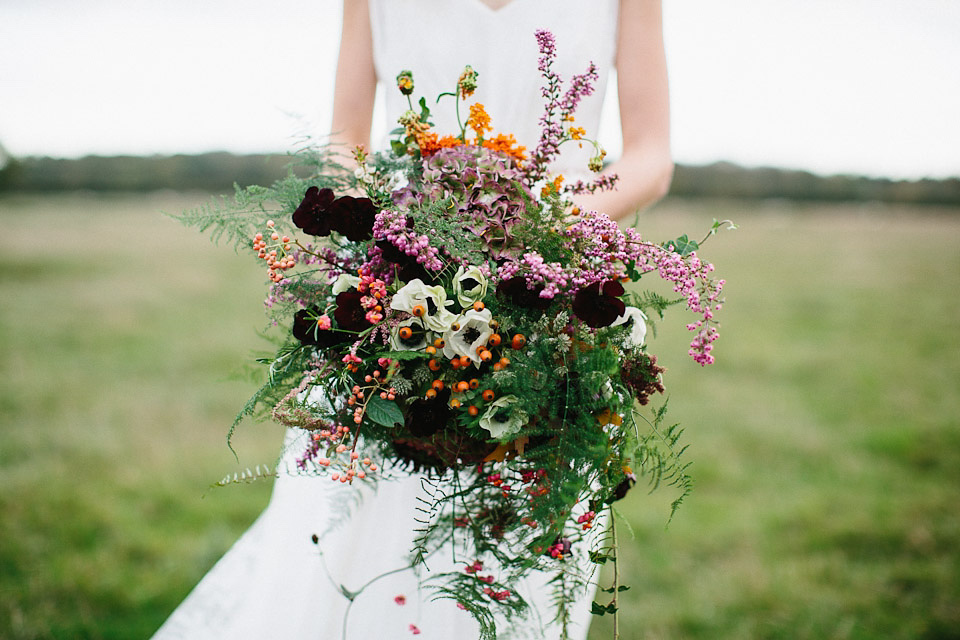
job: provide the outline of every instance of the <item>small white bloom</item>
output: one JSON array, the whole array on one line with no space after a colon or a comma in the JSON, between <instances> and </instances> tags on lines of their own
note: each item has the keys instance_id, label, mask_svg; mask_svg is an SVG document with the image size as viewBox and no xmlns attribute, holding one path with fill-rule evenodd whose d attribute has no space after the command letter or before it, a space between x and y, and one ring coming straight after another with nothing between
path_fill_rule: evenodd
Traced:
<instances>
[{"instance_id":1,"label":"small white bloom","mask_svg":"<svg viewBox=\"0 0 960 640\"><path fill-rule=\"evenodd\" d=\"M479 421L480 426L488 431L493 438L501 439L519 432L527 421L528 417L524 411L517 409L509 409L509 407L517 402L517 398L512 395L500 397L491 404Z\"/></svg>"},{"instance_id":2,"label":"small white bloom","mask_svg":"<svg viewBox=\"0 0 960 640\"><path fill-rule=\"evenodd\" d=\"M631 306L627 306L623 314L616 319L610 326L618 326L632 321L630 333L625 339L624 346L629 347L638 347L644 344L646 332L646 316L640 309Z\"/></svg>"},{"instance_id":3,"label":"small white bloom","mask_svg":"<svg viewBox=\"0 0 960 640\"><path fill-rule=\"evenodd\" d=\"M360 277L345 273L341 273L337 278L332 285L332 294L337 295L352 288L357 288L360 282Z\"/></svg>"},{"instance_id":4,"label":"small white bloom","mask_svg":"<svg viewBox=\"0 0 960 640\"><path fill-rule=\"evenodd\" d=\"M482 299L486 295L488 286L487 280L479 268L475 266L465 268L461 265L458 269L454 277L453 282L454 291L460 304L464 308L470 307L475 302Z\"/></svg>"},{"instance_id":5,"label":"small white bloom","mask_svg":"<svg viewBox=\"0 0 960 640\"><path fill-rule=\"evenodd\" d=\"M490 324L492 317L490 310L486 308L480 311L470 309L455 320L460 327L455 330L449 328L443 335L444 343L443 352L446 357L450 359L457 357L469 359L476 367L480 367L481 361L477 351L478 347L485 346L494 331Z\"/></svg>"},{"instance_id":6,"label":"small white bloom","mask_svg":"<svg viewBox=\"0 0 960 640\"><path fill-rule=\"evenodd\" d=\"M422 318L424 325L429 329L438 333L447 331L456 319L456 315L445 308L453 303L446 298L446 292L442 286L427 286L419 279L414 279L398 290L391 300L391 309L413 314L416 307L422 307L424 312Z\"/></svg>"}]
</instances>

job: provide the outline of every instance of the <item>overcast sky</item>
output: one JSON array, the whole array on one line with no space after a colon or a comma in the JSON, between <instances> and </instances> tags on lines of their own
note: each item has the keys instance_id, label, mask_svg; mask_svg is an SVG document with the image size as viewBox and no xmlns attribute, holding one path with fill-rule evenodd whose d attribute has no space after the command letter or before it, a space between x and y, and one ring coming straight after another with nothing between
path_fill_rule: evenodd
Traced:
<instances>
[{"instance_id":1,"label":"overcast sky","mask_svg":"<svg viewBox=\"0 0 960 640\"><path fill-rule=\"evenodd\" d=\"M339 36L339 0L0 0L0 142L14 155L152 154L217 150L284 152L299 133L322 134L329 123L332 82ZM750 166L762 165L909 178L960 174L960 0L664 0L665 30L671 85L674 151L677 162L701 164L726 159ZM616 140L616 128L607 124L604 136Z\"/></svg>"}]
</instances>

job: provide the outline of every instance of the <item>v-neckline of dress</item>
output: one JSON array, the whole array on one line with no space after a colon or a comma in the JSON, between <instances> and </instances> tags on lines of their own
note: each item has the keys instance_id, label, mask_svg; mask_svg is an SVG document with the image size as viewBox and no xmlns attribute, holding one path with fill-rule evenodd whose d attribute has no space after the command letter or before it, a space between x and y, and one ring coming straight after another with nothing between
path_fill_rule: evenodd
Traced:
<instances>
[{"instance_id":1,"label":"v-neckline of dress","mask_svg":"<svg viewBox=\"0 0 960 640\"><path fill-rule=\"evenodd\" d=\"M483 0L471 0L482 9L492 15L499 14L506 11L515 5L523 0L511 0L504 5L498 8L494 8L485 3Z\"/></svg>"}]
</instances>

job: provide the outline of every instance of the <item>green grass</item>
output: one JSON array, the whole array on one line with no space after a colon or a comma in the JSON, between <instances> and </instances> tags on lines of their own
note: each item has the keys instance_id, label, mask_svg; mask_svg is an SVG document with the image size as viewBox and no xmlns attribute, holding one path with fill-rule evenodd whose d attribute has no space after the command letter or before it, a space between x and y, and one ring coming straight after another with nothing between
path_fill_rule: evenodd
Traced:
<instances>
[{"instance_id":1,"label":"green grass","mask_svg":"<svg viewBox=\"0 0 960 640\"><path fill-rule=\"evenodd\" d=\"M709 241L702 252L728 281L716 366L703 369L688 359L681 311L672 309L652 345L667 371L671 418L684 424L696 489L666 529L670 491L647 495L638 487L621 505L626 591L621 602L621 638L960 638L960 296L960 217L956 211L883 207L669 202L647 214L641 228L653 240L706 230L714 217L733 217L742 228ZM141 196L74 195L0 198L4 248L0 258L0 638L146 638L262 509L270 493L269 482L214 490L208 486L230 471L275 460L283 433L273 424L244 424L236 437L239 465L225 445L225 429L254 386L235 376L261 344L263 275L257 264L158 214L206 201L200 193ZM597 620L590 639L611 638L609 618Z\"/></svg>"}]
</instances>

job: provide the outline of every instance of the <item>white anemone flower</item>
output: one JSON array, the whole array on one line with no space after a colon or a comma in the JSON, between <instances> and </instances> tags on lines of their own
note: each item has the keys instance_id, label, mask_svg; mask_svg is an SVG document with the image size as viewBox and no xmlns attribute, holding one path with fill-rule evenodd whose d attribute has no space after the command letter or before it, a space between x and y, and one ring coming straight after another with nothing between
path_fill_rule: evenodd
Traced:
<instances>
[{"instance_id":1,"label":"white anemone flower","mask_svg":"<svg viewBox=\"0 0 960 640\"><path fill-rule=\"evenodd\" d=\"M470 266L465 269L462 264L458 269L454 277L453 282L454 291L460 304L464 308L468 308L475 302L482 299L486 295L488 286L488 281L479 268L475 266Z\"/></svg>"},{"instance_id":2,"label":"white anemone flower","mask_svg":"<svg viewBox=\"0 0 960 640\"><path fill-rule=\"evenodd\" d=\"M623 314L616 319L610 326L617 326L631 322L630 333L625 339L624 346L628 347L641 347L644 343L646 332L646 316L641 310L635 307L627 306Z\"/></svg>"},{"instance_id":3,"label":"white anemone flower","mask_svg":"<svg viewBox=\"0 0 960 640\"><path fill-rule=\"evenodd\" d=\"M360 277L345 273L341 273L337 278L332 285L332 294L335 296L342 292L346 291L352 288L357 288L360 282Z\"/></svg>"},{"instance_id":4,"label":"white anemone flower","mask_svg":"<svg viewBox=\"0 0 960 640\"><path fill-rule=\"evenodd\" d=\"M510 410L509 407L517 402L517 398L513 394L499 398L491 403L479 422L480 426L488 431L493 438L502 439L519 432L527 421L528 417L524 411L517 409Z\"/></svg>"},{"instance_id":5,"label":"white anemone flower","mask_svg":"<svg viewBox=\"0 0 960 640\"><path fill-rule=\"evenodd\" d=\"M406 312L416 316L415 309L419 306L423 312L420 317L427 328L438 333L448 330L456 319L456 315L445 308L453 303L446 298L446 292L442 286L427 286L419 279L413 279L395 293L391 301L391 309Z\"/></svg>"},{"instance_id":6,"label":"white anemone flower","mask_svg":"<svg viewBox=\"0 0 960 640\"><path fill-rule=\"evenodd\" d=\"M427 346L428 333L424 328L422 323L419 318L414 317L401 321L392 331L390 337L390 346L394 351L421 350ZM413 332L410 339L404 340L400 338L400 330L405 327L409 327Z\"/></svg>"},{"instance_id":7,"label":"white anemone flower","mask_svg":"<svg viewBox=\"0 0 960 640\"><path fill-rule=\"evenodd\" d=\"M450 359L458 357L472 361L476 367L480 367L481 361L476 348L485 346L494 331L490 324L492 317L490 310L486 308L480 311L470 309L456 319L458 329L449 328L443 335L444 343L443 352L446 357Z\"/></svg>"}]
</instances>

